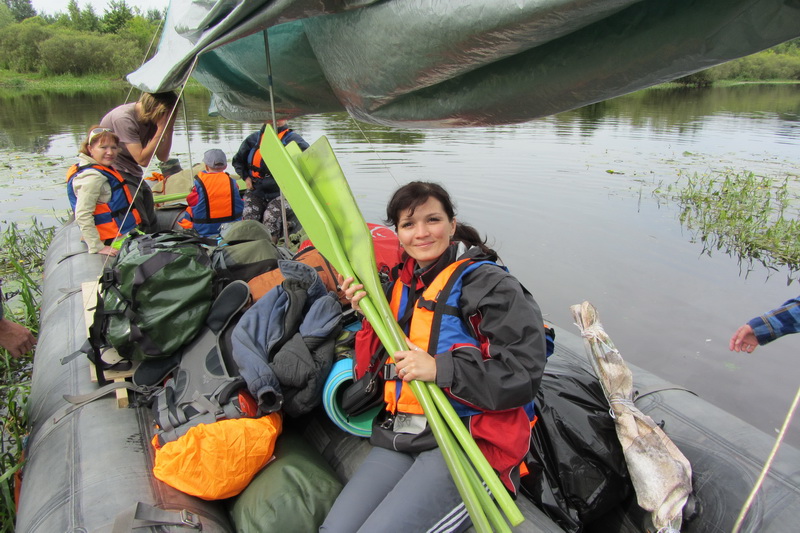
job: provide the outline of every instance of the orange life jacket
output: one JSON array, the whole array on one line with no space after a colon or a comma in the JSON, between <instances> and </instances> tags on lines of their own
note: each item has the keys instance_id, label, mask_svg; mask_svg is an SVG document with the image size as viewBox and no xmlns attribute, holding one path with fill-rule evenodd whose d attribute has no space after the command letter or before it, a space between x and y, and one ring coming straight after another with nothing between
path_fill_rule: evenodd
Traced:
<instances>
[{"instance_id":1,"label":"orange life jacket","mask_svg":"<svg viewBox=\"0 0 800 533\"><path fill-rule=\"evenodd\" d=\"M454 262L440 272L419 298L408 297L415 293L399 280L395 282L391 297L391 308L400 321L406 320L409 306L414 306L406 334L411 341L433 355L452 350L460 346L477 346L484 359L489 357L462 318L459 305L464 276L483 264L495 264L487 261L477 261L468 258ZM516 492L512 474L518 469L529 448L530 440L530 421L525 406L499 411L485 411L447 396L451 404L460 418L469 418L467 426L471 435L508 490ZM387 411L394 413L424 414L408 383L396 378L385 380L384 399Z\"/></svg>"},{"instance_id":2,"label":"orange life jacket","mask_svg":"<svg viewBox=\"0 0 800 533\"><path fill-rule=\"evenodd\" d=\"M263 137L263 132L259 139L258 143L250 153L248 157L248 161L250 169L251 178L255 179L259 179L264 177L268 174L268 170L263 160L260 150L261 144ZM283 139L290 130L287 128L277 134L278 138L283 142Z\"/></svg>"},{"instance_id":3,"label":"orange life jacket","mask_svg":"<svg viewBox=\"0 0 800 533\"><path fill-rule=\"evenodd\" d=\"M201 171L195 178L194 182L198 197L198 201L191 209L193 227L200 235L207 236L218 234L222 223L240 220L243 212L243 202L237 185L230 175L223 171L213 172Z\"/></svg>"},{"instance_id":4,"label":"orange life jacket","mask_svg":"<svg viewBox=\"0 0 800 533\"><path fill-rule=\"evenodd\" d=\"M142 220L137 210L131 207L133 199L123 177L116 169L98 164L83 165L73 164L67 172L67 192L71 207L74 212L77 202L77 196L73 187L73 179L82 172L90 168L96 170L107 179L111 189L111 199L105 203L97 203L93 216L101 240L105 241L112 240L133 230Z\"/></svg>"},{"instance_id":5,"label":"orange life jacket","mask_svg":"<svg viewBox=\"0 0 800 533\"><path fill-rule=\"evenodd\" d=\"M416 301L409 301L407 288L400 280L396 281L392 290L390 306L396 318L400 320L409 305L414 305L407 334L411 342L433 355L449 350L456 346L463 345L479 346L478 342L473 338L460 317L457 306L463 275L486 262L463 259L450 264L441 271ZM425 414L409 385L399 378L385 380L384 399L387 411L394 413ZM452 404L461 417L479 412L451 399Z\"/></svg>"}]
</instances>

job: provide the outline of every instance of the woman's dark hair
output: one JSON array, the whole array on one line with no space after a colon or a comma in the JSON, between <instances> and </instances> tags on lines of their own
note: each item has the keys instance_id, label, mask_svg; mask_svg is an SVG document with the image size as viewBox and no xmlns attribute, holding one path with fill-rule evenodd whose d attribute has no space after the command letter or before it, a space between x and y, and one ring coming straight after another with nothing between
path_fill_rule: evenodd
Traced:
<instances>
[{"instance_id":1,"label":"woman's dark hair","mask_svg":"<svg viewBox=\"0 0 800 533\"><path fill-rule=\"evenodd\" d=\"M449 194L441 185L432 182L414 181L406 184L397 189L387 205L385 223L397 229L397 224L402 213L409 210L412 215L416 208L428 201L431 197L437 199L442 205L447 217L451 222L455 217L455 208ZM477 230L470 225L457 221L453 241L463 241L467 246L477 246L487 255L496 261L497 253L486 245L486 240L481 238Z\"/></svg>"}]
</instances>

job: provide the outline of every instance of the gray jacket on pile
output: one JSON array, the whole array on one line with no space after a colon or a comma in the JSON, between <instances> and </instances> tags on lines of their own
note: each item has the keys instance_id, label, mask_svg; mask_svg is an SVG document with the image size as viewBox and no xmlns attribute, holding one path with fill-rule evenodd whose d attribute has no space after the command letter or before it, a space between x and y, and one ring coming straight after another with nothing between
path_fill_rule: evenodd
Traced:
<instances>
[{"instance_id":1,"label":"gray jacket on pile","mask_svg":"<svg viewBox=\"0 0 800 533\"><path fill-rule=\"evenodd\" d=\"M342 308L335 294L327 290L313 267L294 261L279 261L279 268L286 279L261 298L243 315L232 334L233 357L251 393L257 400L261 411L268 413L283 409L288 416L298 416L306 413L321 403L323 386L333 362L335 340L341 330Z\"/></svg>"}]
</instances>

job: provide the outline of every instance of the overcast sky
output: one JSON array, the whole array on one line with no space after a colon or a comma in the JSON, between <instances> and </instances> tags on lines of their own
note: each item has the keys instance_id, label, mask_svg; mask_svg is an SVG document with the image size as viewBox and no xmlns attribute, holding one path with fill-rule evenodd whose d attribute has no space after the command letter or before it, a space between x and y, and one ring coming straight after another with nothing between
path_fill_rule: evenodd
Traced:
<instances>
[{"instance_id":1,"label":"overcast sky","mask_svg":"<svg viewBox=\"0 0 800 533\"><path fill-rule=\"evenodd\" d=\"M66 13L69 0L32 0L32 4L37 13L41 13L52 15L59 12ZM170 0L126 0L127 5L131 7L137 7L144 12L150 9L165 9L168 5ZM109 0L78 0L78 5L82 8L92 5L96 14L102 16L109 4Z\"/></svg>"}]
</instances>

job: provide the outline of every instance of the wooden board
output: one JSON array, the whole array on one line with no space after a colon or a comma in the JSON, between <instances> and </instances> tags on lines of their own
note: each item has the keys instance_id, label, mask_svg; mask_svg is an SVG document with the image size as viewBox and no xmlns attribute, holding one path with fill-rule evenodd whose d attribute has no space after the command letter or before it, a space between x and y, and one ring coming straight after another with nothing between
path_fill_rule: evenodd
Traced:
<instances>
[{"instance_id":1,"label":"wooden board","mask_svg":"<svg viewBox=\"0 0 800 533\"><path fill-rule=\"evenodd\" d=\"M89 328L92 323L99 293L99 281L82 282L82 291L84 315L87 340L89 336ZM139 361L134 361L132 367L128 370L121 371L117 370L105 370L104 375L107 380L114 381L121 381L131 377L137 368ZM113 364L123 359L114 348L109 347L103 350L101 355L103 360L108 363ZM117 406L121 408L128 406L129 402L127 389L116 389ZM89 364L90 381L94 383L98 382L95 365Z\"/></svg>"}]
</instances>

